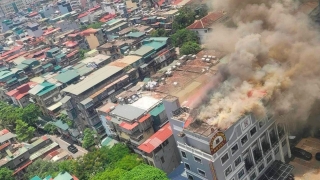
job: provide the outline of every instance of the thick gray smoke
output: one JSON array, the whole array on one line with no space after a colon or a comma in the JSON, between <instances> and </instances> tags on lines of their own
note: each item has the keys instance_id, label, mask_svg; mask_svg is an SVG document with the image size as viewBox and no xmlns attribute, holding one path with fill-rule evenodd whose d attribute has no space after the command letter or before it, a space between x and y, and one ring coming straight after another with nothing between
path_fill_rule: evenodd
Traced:
<instances>
[{"instance_id":1,"label":"thick gray smoke","mask_svg":"<svg viewBox=\"0 0 320 180\"><path fill-rule=\"evenodd\" d=\"M233 28L222 25L215 25L206 43L209 48L222 50L230 55L230 61L223 69L227 69L228 75L225 80L206 100L207 104L200 106L200 111L199 118L205 120L211 125L215 125L221 128L227 128L245 113L252 112L259 119L266 117L267 113L271 113L279 120L304 121L309 117L311 109L315 102L320 96L320 57L318 54L320 51L320 44L319 33L314 25L308 16L297 11L298 4L294 0L213 0L213 6L217 10L225 10L236 26Z\"/></svg>"}]
</instances>

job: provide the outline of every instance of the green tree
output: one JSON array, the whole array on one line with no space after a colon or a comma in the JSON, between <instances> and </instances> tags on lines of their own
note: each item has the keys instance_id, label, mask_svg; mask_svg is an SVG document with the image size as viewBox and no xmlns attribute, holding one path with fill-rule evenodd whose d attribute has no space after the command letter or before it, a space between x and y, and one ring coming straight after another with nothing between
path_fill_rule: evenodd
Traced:
<instances>
[{"instance_id":1,"label":"green tree","mask_svg":"<svg viewBox=\"0 0 320 180\"><path fill-rule=\"evenodd\" d=\"M87 128L84 131L84 135L83 142L82 146L85 148L89 148L91 146L95 144L95 140L94 135L95 134L91 129Z\"/></svg>"},{"instance_id":2,"label":"green tree","mask_svg":"<svg viewBox=\"0 0 320 180\"><path fill-rule=\"evenodd\" d=\"M92 152L90 152L79 159L73 165L74 169L73 173L80 179L88 179L93 178L93 176L97 175L104 171L108 165L111 165L122 159L124 157L130 153L130 151L127 146L126 146L122 144L115 144L111 149L107 147L103 147ZM109 170L112 171L112 169Z\"/></svg>"},{"instance_id":3,"label":"green tree","mask_svg":"<svg viewBox=\"0 0 320 180\"><path fill-rule=\"evenodd\" d=\"M128 171L119 168L113 169L109 168L111 169L107 169L103 172L98 174L90 179L91 180L113 180L120 179L120 178L123 174L127 172Z\"/></svg>"},{"instance_id":4,"label":"green tree","mask_svg":"<svg viewBox=\"0 0 320 180\"><path fill-rule=\"evenodd\" d=\"M57 131L57 127L54 125L50 123L48 123L44 126L44 130L48 132L50 134L55 134Z\"/></svg>"},{"instance_id":5,"label":"green tree","mask_svg":"<svg viewBox=\"0 0 320 180\"><path fill-rule=\"evenodd\" d=\"M61 172L65 171L70 173L73 174L74 172L74 164L77 163L76 160L65 160L61 162L60 162L58 166L59 166L59 171Z\"/></svg>"},{"instance_id":6,"label":"green tree","mask_svg":"<svg viewBox=\"0 0 320 180\"><path fill-rule=\"evenodd\" d=\"M13 171L8 169L9 168L3 167L5 168L0 168L0 179L7 180L15 180L15 178L13 176Z\"/></svg>"},{"instance_id":7,"label":"green tree","mask_svg":"<svg viewBox=\"0 0 320 180\"><path fill-rule=\"evenodd\" d=\"M35 131L35 128L31 126L28 126L28 124L21 120L17 120L16 122L16 126L15 131L19 140L22 141L28 141L32 138Z\"/></svg>"},{"instance_id":8,"label":"green tree","mask_svg":"<svg viewBox=\"0 0 320 180\"><path fill-rule=\"evenodd\" d=\"M168 37L170 33L164 29L162 28L158 28L160 29L153 30L150 35L152 37Z\"/></svg>"},{"instance_id":9,"label":"green tree","mask_svg":"<svg viewBox=\"0 0 320 180\"><path fill-rule=\"evenodd\" d=\"M134 180L168 180L168 179L165 173L159 169L156 168L145 164L139 164L141 165L137 166L130 171L127 172L123 174L120 178L120 180L129 180L127 179Z\"/></svg>"},{"instance_id":10,"label":"green tree","mask_svg":"<svg viewBox=\"0 0 320 180\"><path fill-rule=\"evenodd\" d=\"M131 155L127 155L121 159L121 160L116 163L115 162L115 167L119 169L128 170L126 171L130 170L139 165L144 162L141 160L143 159L138 158L137 154L129 154Z\"/></svg>"},{"instance_id":11,"label":"green tree","mask_svg":"<svg viewBox=\"0 0 320 180\"><path fill-rule=\"evenodd\" d=\"M84 59L85 59L85 53L89 52L89 50L83 49L79 49L79 56L81 60Z\"/></svg>"},{"instance_id":12,"label":"green tree","mask_svg":"<svg viewBox=\"0 0 320 180\"><path fill-rule=\"evenodd\" d=\"M66 123L69 127L73 127L74 123L72 122L75 122L71 120L67 117L69 116L65 114L60 114L59 117L62 122Z\"/></svg>"},{"instance_id":13,"label":"green tree","mask_svg":"<svg viewBox=\"0 0 320 180\"><path fill-rule=\"evenodd\" d=\"M184 43L192 41L190 42L198 42L198 38L196 33L193 31L191 31L187 29L181 29L183 30L179 30L171 36L171 38L172 42L175 47L181 47Z\"/></svg>"},{"instance_id":14,"label":"green tree","mask_svg":"<svg viewBox=\"0 0 320 180\"><path fill-rule=\"evenodd\" d=\"M96 22L94 23L93 23L87 26L87 29L91 28L96 29L102 28L100 27L104 24L101 22Z\"/></svg>"},{"instance_id":15,"label":"green tree","mask_svg":"<svg viewBox=\"0 0 320 180\"><path fill-rule=\"evenodd\" d=\"M178 15L176 16L175 17L173 23L173 29L176 30L184 29L185 28L193 23L194 23L196 15L195 11L190 7L185 6L185 7L179 9Z\"/></svg>"},{"instance_id":16,"label":"green tree","mask_svg":"<svg viewBox=\"0 0 320 180\"><path fill-rule=\"evenodd\" d=\"M200 45L194 42L188 42L184 44L183 44L181 48L180 49L180 53L181 55L196 54L201 50L201 47L199 46Z\"/></svg>"},{"instance_id":17,"label":"green tree","mask_svg":"<svg viewBox=\"0 0 320 180\"><path fill-rule=\"evenodd\" d=\"M21 116L22 117L18 119L21 119L29 125L30 125L34 126L36 122L38 119L38 118L41 114L40 108L34 104L30 104L28 105L22 109Z\"/></svg>"},{"instance_id":18,"label":"green tree","mask_svg":"<svg viewBox=\"0 0 320 180\"><path fill-rule=\"evenodd\" d=\"M37 160L27 167L27 172L25 175L25 179L30 179L35 176L39 176L39 177L43 178L49 175L53 176L53 177L57 175L60 171L59 167L59 163L57 162L46 161L41 159L39 159Z\"/></svg>"}]
</instances>

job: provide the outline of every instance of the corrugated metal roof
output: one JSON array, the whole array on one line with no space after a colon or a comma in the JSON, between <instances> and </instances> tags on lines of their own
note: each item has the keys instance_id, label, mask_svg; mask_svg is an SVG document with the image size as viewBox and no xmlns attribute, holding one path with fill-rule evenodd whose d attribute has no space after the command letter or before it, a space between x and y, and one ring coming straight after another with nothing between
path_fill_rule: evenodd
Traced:
<instances>
[{"instance_id":1,"label":"corrugated metal roof","mask_svg":"<svg viewBox=\"0 0 320 180\"><path fill-rule=\"evenodd\" d=\"M57 79L59 82L64 83L68 83L76 78L80 76L78 72L75 70L69 70L67 71L59 74L54 78Z\"/></svg>"},{"instance_id":2,"label":"corrugated metal roof","mask_svg":"<svg viewBox=\"0 0 320 180\"><path fill-rule=\"evenodd\" d=\"M74 94L74 95L78 95L93 87L94 86L107 79L116 73L122 70L123 68L107 65L100 69L99 69L88 76L88 77L76 84L68 86L67 88L63 89L64 92L68 92Z\"/></svg>"},{"instance_id":3,"label":"corrugated metal roof","mask_svg":"<svg viewBox=\"0 0 320 180\"><path fill-rule=\"evenodd\" d=\"M123 105L117 105L113 111L112 110L112 114L113 114L120 117L124 118L130 121L137 119L145 113L145 110L129 105L125 104Z\"/></svg>"}]
</instances>

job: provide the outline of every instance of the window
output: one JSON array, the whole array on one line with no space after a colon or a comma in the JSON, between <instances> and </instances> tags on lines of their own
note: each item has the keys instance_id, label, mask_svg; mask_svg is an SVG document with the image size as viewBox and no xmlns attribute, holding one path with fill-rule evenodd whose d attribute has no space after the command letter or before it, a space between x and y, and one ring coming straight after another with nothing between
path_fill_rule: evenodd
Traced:
<instances>
[{"instance_id":1,"label":"window","mask_svg":"<svg viewBox=\"0 0 320 180\"><path fill-rule=\"evenodd\" d=\"M161 159L161 163L164 163L165 161L163 156L159 159Z\"/></svg>"},{"instance_id":2,"label":"window","mask_svg":"<svg viewBox=\"0 0 320 180\"><path fill-rule=\"evenodd\" d=\"M240 156L235 160L234 164L235 162L235 167L237 167L241 162L241 157Z\"/></svg>"},{"instance_id":3,"label":"window","mask_svg":"<svg viewBox=\"0 0 320 180\"><path fill-rule=\"evenodd\" d=\"M267 159L267 164L272 160L272 156L270 154L269 157Z\"/></svg>"},{"instance_id":4,"label":"window","mask_svg":"<svg viewBox=\"0 0 320 180\"><path fill-rule=\"evenodd\" d=\"M185 164L185 168L189 170L190 170L190 165L186 163Z\"/></svg>"},{"instance_id":5,"label":"window","mask_svg":"<svg viewBox=\"0 0 320 180\"><path fill-rule=\"evenodd\" d=\"M250 135L252 136L257 132L256 127L252 128L250 131Z\"/></svg>"},{"instance_id":6,"label":"window","mask_svg":"<svg viewBox=\"0 0 320 180\"><path fill-rule=\"evenodd\" d=\"M183 158L187 158L186 153L183 151L181 151L181 154Z\"/></svg>"},{"instance_id":7,"label":"window","mask_svg":"<svg viewBox=\"0 0 320 180\"><path fill-rule=\"evenodd\" d=\"M201 163L201 159L195 156L194 157L195 161L199 163Z\"/></svg>"},{"instance_id":8,"label":"window","mask_svg":"<svg viewBox=\"0 0 320 180\"><path fill-rule=\"evenodd\" d=\"M258 169L260 173L264 168L264 164L261 164Z\"/></svg>"},{"instance_id":9,"label":"window","mask_svg":"<svg viewBox=\"0 0 320 180\"><path fill-rule=\"evenodd\" d=\"M166 140L163 142L163 146L165 146L169 143L168 140Z\"/></svg>"},{"instance_id":10,"label":"window","mask_svg":"<svg viewBox=\"0 0 320 180\"><path fill-rule=\"evenodd\" d=\"M229 158L228 153L226 153L221 159L222 164L224 164Z\"/></svg>"},{"instance_id":11,"label":"window","mask_svg":"<svg viewBox=\"0 0 320 180\"><path fill-rule=\"evenodd\" d=\"M282 146L285 146L286 144L286 140L285 140L282 142Z\"/></svg>"},{"instance_id":12,"label":"window","mask_svg":"<svg viewBox=\"0 0 320 180\"><path fill-rule=\"evenodd\" d=\"M209 32L207 31L209 30L204 30L205 33Z\"/></svg>"},{"instance_id":13,"label":"window","mask_svg":"<svg viewBox=\"0 0 320 180\"><path fill-rule=\"evenodd\" d=\"M225 171L225 177L227 177L232 171L232 169L231 164Z\"/></svg>"},{"instance_id":14,"label":"window","mask_svg":"<svg viewBox=\"0 0 320 180\"><path fill-rule=\"evenodd\" d=\"M242 170L238 172L238 179L241 179L244 175L244 169L242 169Z\"/></svg>"},{"instance_id":15,"label":"window","mask_svg":"<svg viewBox=\"0 0 320 180\"><path fill-rule=\"evenodd\" d=\"M276 155L279 151L279 147L277 147L274 152Z\"/></svg>"},{"instance_id":16,"label":"window","mask_svg":"<svg viewBox=\"0 0 320 180\"><path fill-rule=\"evenodd\" d=\"M192 175L188 175L188 180L194 180L194 179Z\"/></svg>"},{"instance_id":17,"label":"window","mask_svg":"<svg viewBox=\"0 0 320 180\"><path fill-rule=\"evenodd\" d=\"M250 177L250 180L254 180L256 177L255 171Z\"/></svg>"},{"instance_id":18,"label":"window","mask_svg":"<svg viewBox=\"0 0 320 180\"><path fill-rule=\"evenodd\" d=\"M247 135L245 135L241 140L241 144L244 145L248 140Z\"/></svg>"},{"instance_id":19,"label":"window","mask_svg":"<svg viewBox=\"0 0 320 180\"><path fill-rule=\"evenodd\" d=\"M238 144L236 144L231 148L232 156L238 149Z\"/></svg>"},{"instance_id":20,"label":"window","mask_svg":"<svg viewBox=\"0 0 320 180\"><path fill-rule=\"evenodd\" d=\"M198 172L200 175L205 177L205 172L203 170L199 169L198 168Z\"/></svg>"},{"instance_id":21,"label":"window","mask_svg":"<svg viewBox=\"0 0 320 180\"><path fill-rule=\"evenodd\" d=\"M220 139L218 138L215 140L217 145L218 144L220 143Z\"/></svg>"}]
</instances>

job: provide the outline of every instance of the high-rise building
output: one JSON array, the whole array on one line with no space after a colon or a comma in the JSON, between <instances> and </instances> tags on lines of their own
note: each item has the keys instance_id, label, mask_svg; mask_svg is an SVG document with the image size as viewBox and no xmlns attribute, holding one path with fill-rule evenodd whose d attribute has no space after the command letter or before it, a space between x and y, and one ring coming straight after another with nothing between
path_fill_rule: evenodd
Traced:
<instances>
[{"instance_id":1,"label":"high-rise building","mask_svg":"<svg viewBox=\"0 0 320 180\"><path fill-rule=\"evenodd\" d=\"M181 108L173 112L173 116L170 120L173 132L187 175L190 180L240 180L268 179L273 179L269 176L276 176L276 174L280 174L284 180L292 170L292 166L284 163L287 158L291 157L291 153L288 138L287 130L284 124L280 124L272 117L267 117L263 119L257 119L251 114L245 114L238 120L226 129L222 129L217 126L210 125L205 121L194 118L194 115L191 116L188 108ZM280 173L272 173L279 171Z\"/></svg>"},{"instance_id":2,"label":"high-rise building","mask_svg":"<svg viewBox=\"0 0 320 180\"><path fill-rule=\"evenodd\" d=\"M23 0L4 0L0 2L0 5L1 9L6 16L12 14L22 11L25 7L26 9L26 5Z\"/></svg>"}]
</instances>

